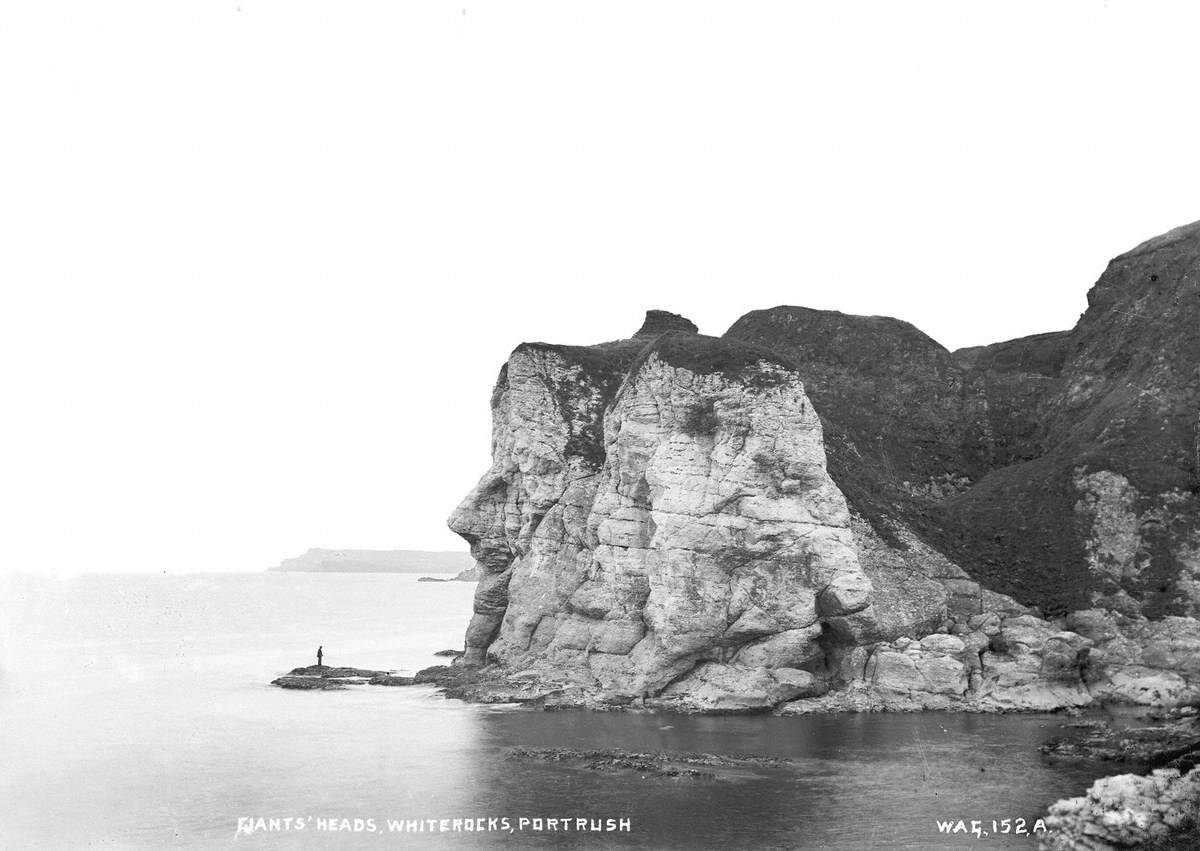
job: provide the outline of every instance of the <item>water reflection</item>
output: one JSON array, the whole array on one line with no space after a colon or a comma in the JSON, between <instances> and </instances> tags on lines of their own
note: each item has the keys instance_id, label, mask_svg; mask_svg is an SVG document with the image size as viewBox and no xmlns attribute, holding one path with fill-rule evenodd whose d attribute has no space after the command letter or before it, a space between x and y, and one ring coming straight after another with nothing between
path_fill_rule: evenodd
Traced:
<instances>
[{"instance_id":1,"label":"water reflection","mask_svg":"<svg viewBox=\"0 0 1200 851\"><path fill-rule=\"evenodd\" d=\"M789 848L960 847L963 838L938 837L935 819L1037 818L1047 802L1082 789L1096 774L1097 766L1051 769L1042 763L1036 746L1059 732L1060 719L1050 716L982 716L955 714L822 716L805 718L740 717L683 717L581 713L515 713L481 716L493 781L476 795L476 805L496 812L631 817L634 829L630 835L606 836L604 841L645 848L709 848L784 847ZM514 746L758 754L794 760L791 770L761 771L743 780L645 779L633 773L610 774L549 764L505 761L503 752ZM999 838L988 847L1028 846L1029 841ZM544 845L565 842L561 836L539 838Z\"/></svg>"},{"instance_id":2,"label":"water reflection","mask_svg":"<svg viewBox=\"0 0 1200 851\"><path fill-rule=\"evenodd\" d=\"M336 577L274 574L242 577L112 577L36 583L0 603L0 618L20 640L2 649L6 694L0 694L0 745L9 771L0 771L0 847L59 847L220 847L233 843L238 817L373 819L382 831L387 820L544 817L629 818L633 832L606 835L429 833L372 839L352 831L269 833L238 837L239 849L352 848L399 844L425 849L490 847L783 848L958 848L965 842L937 836L934 819L1035 817L1050 801L1082 790L1110 765L1047 766L1036 747L1059 731L1059 717L934 714L817 716L804 718L714 717L530 711L468 705L440 698L429 688L291 692L266 686L267 679L306 659L318 642L350 664L413 669L434 662L431 651L460 643L472 587L391 576ZM791 759L791 769L753 771L723 781L647 778L507 759L512 746L754 754ZM987 848L1030 847L1028 840L998 840Z\"/></svg>"}]
</instances>

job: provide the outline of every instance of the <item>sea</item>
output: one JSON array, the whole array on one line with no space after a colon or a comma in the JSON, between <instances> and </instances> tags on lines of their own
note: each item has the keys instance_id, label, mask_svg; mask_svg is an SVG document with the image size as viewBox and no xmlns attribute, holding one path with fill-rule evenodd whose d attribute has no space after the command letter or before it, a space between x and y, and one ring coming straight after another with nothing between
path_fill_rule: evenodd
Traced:
<instances>
[{"instance_id":1,"label":"sea","mask_svg":"<svg viewBox=\"0 0 1200 851\"><path fill-rule=\"evenodd\" d=\"M439 662L436 651L461 647L475 585L463 582L423 582L408 574L233 573L9 577L0 584L0 848L243 848L583 848L710 849L1034 848L1037 821L1052 800L1081 793L1113 765L1047 762L1037 747L1055 736L1074 734L1065 716L1044 714L846 714L785 718L766 716L709 717L582 711L544 711L505 705L474 705L442 697L431 687L356 686L339 691L290 691L269 682L296 666L314 664L317 645L324 645L325 663L410 673ZM636 771L606 772L572 764L512 759L514 746L775 756L789 760L788 766L708 779L644 776Z\"/></svg>"}]
</instances>

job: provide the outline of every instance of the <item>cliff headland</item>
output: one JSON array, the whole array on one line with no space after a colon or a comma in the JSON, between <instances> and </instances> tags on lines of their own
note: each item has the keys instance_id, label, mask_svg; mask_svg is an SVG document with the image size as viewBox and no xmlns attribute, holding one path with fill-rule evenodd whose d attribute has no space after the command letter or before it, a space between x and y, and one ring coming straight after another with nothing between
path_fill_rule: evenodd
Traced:
<instances>
[{"instance_id":1,"label":"cliff headland","mask_svg":"<svg viewBox=\"0 0 1200 851\"><path fill-rule=\"evenodd\" d=\"M1053 709L1113 702L1169 706L1200 700L1200 222L1157 237L1114 259L1088 294L1088 306L1074 329L951 352L905 321L785 306L750 312L719 337L704 336L684 317L654 309L633 336L591 346L522 343L502 367L493 392L492 466L449 519L450 527L468 542L481 574L463 657L441 675L463 696L600 707L645 706L693 712L775 711L782 714L851 709Z\"/></svg>"}]
</instances>

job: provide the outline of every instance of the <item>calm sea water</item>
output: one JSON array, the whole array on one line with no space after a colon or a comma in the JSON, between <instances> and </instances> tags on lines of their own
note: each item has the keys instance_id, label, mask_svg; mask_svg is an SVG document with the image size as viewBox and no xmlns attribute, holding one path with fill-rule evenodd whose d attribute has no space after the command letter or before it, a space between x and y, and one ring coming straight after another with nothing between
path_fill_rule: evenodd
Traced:
<instances>
[{"instance_id":1,"label":"calm sea water","mask_svg":"<svg viewBox=\"0 0 1200 851\"><path fill-rule=\"evenodd\" d=\"M792 848L1032 848L1028 838L939 836L936 819L1034 819L1051 800L1078 793L1109 766L1048 767L1035 747L1061 730L1058 716L848 715L811 718L709 717L537 711L468 705L438 697L431 689L362 687L335 692L294 692L268 686L270 678L313 660L316 644L324 644L327 664L413 671L435 662L434 651L460 645L474 587L468 583L419 583L409 575L213 574L10 579L0 591L0 846L8 848L80 848L235 847L253 849L400 847L428 849L489 847ZM643 779L505 759L511 745L764 754L792 758L800 769L719 781ZM479 818L558 818L629 819L630 832L388 832L387 820ZM305 828L237 835L238 818L304 819Z\"/></svg>"}]
</instances>

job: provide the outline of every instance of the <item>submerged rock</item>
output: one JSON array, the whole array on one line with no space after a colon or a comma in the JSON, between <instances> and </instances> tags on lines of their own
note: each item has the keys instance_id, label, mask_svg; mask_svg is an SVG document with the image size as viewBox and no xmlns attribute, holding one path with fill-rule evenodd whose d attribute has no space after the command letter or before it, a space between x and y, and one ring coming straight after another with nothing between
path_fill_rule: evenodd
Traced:
<instances>
[{"instance_id":1,"label":"submerged rock","mask_svg":"<svg viewBox=\"0 0 1200 851\"><path fill-rule=\"evenodd\" d=\"M1130 764L1144 770L1161 767L1171 767L1187 772L1200 760L1200 725L1194 718L1180 721L1139 727L1117 728L1102 722L1090 725L1086 735L1056 739L1040 747L1041 752L1056 759L1075 759L1113 761Z\"/></svg>"},{"instance_id":2,"label":"submerged rock","mask_svg":"<svg viewBox=\"0 0 1200 851\"><path fill-rule=\"evenodd\" d=\"M703 753L654 752L630 752L619 749L585 750L558 748L515 747L509 749L507 756L509 760L546 762L574 769L620 774L633 773L643 779L652 778L720 780L745 779L780 770L795 770L796 764L787 759L754 755L723 755Z\"/></svg>"},{"instance_id":3,"label":"submerged rock","mask_svg":"<svg viewBox=\"0 0 1200 851\"><path fill-rule=\"evenodd\" d=\"M413 685L415 681L413 677L399 676L388 674L381 674L373 677L368 680L368 684L372 685L393 686L404 686Z\"/></svg>"},{"instance_id":4,"label":"submerged rock","mask_svg":"<svg viewBox=\"0 0 1200 851\"><path fill-rule=\"evenodd\" d=\"M346 682L340 679L326 678L314 676L284 676L273 680L271 684L287 689L306 690L331 690L342 689L346 688Z\"/></svg>"}]
</instances>

